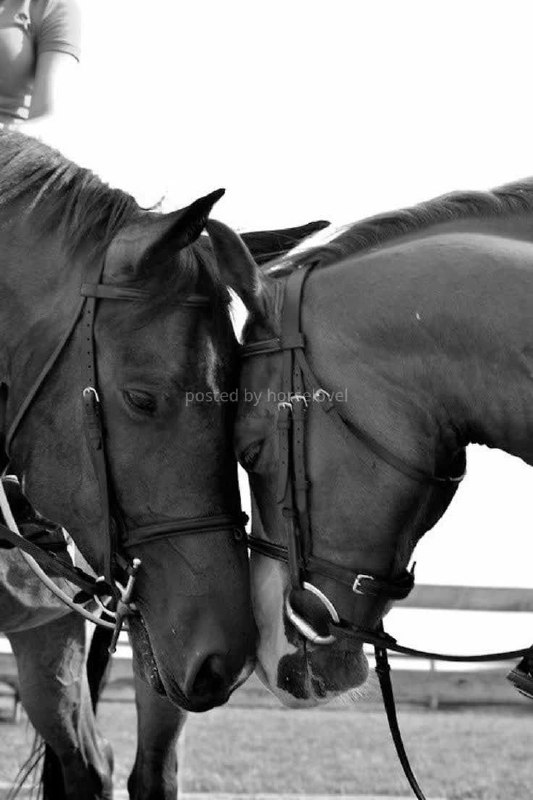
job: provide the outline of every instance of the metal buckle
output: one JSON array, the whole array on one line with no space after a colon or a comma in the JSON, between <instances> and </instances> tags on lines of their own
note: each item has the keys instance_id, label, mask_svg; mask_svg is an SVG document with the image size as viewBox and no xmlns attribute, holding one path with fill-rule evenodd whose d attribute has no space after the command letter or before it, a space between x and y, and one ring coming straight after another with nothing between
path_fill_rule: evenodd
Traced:
<instances>
[{"instance_id":1,"label":"metal buckle","mask_svg":"<svg viewBox=\"0 0 533 800\"><path fill-rule=\"evenodd\" d=\"M358 574L355 579L352 587L352 591L356 594L365 595L364 588L361 587L361 582L365 580L373 581L376 579L372 575L364 574Z\"/></svg>"},{"instance_id":2,"label":"metal buckle","mask_svg":"<svg viewBox=\"0 0 533 800\"><path fill-rule=\"evenodd\" d=\"M94 397L95 401L99 404L100 400L99 401L99 396L95 388L91 386L88 386L83 389L82 394L84 398L90 397L91 393Z\"/></svg>"},{"instance_id":3,"label":"metal buckle","mask_svg":"<svg viewBox=\"0 0 533 800\"><path fill-rule=\"evenodd\" d=\"M293 410L293 402L303 402L306 408L308 405L308 399L305 395L299 394L291 394L289 401L282 401L278 402L278 410L285 408L292 412Z\"/></svg>"},{"instance_id":4,"label":"metal buckle","mask_svg":"<svg viewBox=\"0 0 533 800\"><path fill-rule=\"evenodd\" d=\"M291 404L292 406L292 402L298 401L299 402L303 402L306 408L308 405L308 400L306 396L301 394L291 394Z\"/></svg>"},{"instance_id":5,"label":"metal buckle","mask_svg":"<svg viewBox=\"0 0 533 800\"><path fill-rule=\"evenodd\" d=\"M131 600L132 595L138 571L142 561L138 558L134 558L130 567L130 572L126 586L124 587L116 580L116 584L120 592L121 596L118 600L115 615L115 626L111 642L109 648L109 653L113 654L116 650L118 639L126 617L132 612L136 610L136 606Z\"/></svg>"}]
</instances>

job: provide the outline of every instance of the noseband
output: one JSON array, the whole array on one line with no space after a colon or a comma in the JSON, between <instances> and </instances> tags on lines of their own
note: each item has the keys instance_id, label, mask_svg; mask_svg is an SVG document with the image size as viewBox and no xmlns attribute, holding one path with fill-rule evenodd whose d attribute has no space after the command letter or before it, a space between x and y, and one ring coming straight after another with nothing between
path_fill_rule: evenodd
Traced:
<instances>
[{"instance_id":1,"label":"noseband","mask_svg":"<svg viewBox=\"0 0 533 800\"><path fill-rule=\"evenodd\" d=\"M381 619L387 603L406 598L414 586L414 570L405 570L388 578L355 571L315 556L312 551L312 533L308 500L309 482L307 478L305 455L305 420L310 401L317 403L349 445L356 438L381 460L412 480L439 485L458 484L464 477L464 450L462 468L457 475L440 476L425 472L387 448L367 432L346 418L335 403L333 394L321 387L310 366L305 354L305 338L301 328L301 312L304 284L314 266L308 265L296 269L286 279L281 317L281 337L259 340L243 346L241 353L243 357L282 353L282 401L278 403L279 468L276 501L282 508L287 546L249 535L248 544L251 550L288 564L292 591L285 597L285 611L287 618L304 639L315 645L329 645L339 638L347 637L374 645L377 671L391 733L401 765L416 797L425 800L408 761L398 725L387 654L387 650L430 659L457 662L480 662L506 660L533 655L531 647L513 651L467 656L433 653L403 646L383 630ZM321 604L327 621L328 632L317 631L294 607L296 599L306 592ZM379 614L377 625L370 629L355 624L351 618L358 600L364 598L374 600ZM313 574L323 576L335 582L341 591L336 605L308 579Z\"/></svg>"},{"instance_id":2,"label":"noseband","mask_svg":"<svg viewBox=\"0 0 533 800\"><path fill-rule=\"evenodd\" d=\"M125 617L134 607L131 602L135 579L141 563L140 559L129 560L124 552L127 548L166 538L223 531L232 533L236 540L245 540L244 528L245 515L233 514L192 518L184 518L128 529L116 499L108 464L104 418L98 390L97 361L94 330L97 303L100 299L140 303L149 299L149 293L136 288L102 283L103 261L90 267L80 290L81 298L68 327L31 386L8 428L6 439L6 451L9 456L13 440L32 403L57 362L78 325L82 325L83 337L80 355L81 367L81 396L83 411L85 436L98 487L102 517L101 528L103 535L103 576L96 579L23 538L8 526L0 526L1 537L44 565L52 566L55 572L80 588L81 592L75 599L82 603L93 597L103 607L99 599L106 596L114 598L117 606L116 612L107 612L115 619L114 623L108 623L95 616L92 621L115 629L111 650L113 651ZM199 309L209 306L210 300L208 296L193 294L180 301L180 307ZM125 577L126 585L121 584Z\"/></svg>"}]
</instances>

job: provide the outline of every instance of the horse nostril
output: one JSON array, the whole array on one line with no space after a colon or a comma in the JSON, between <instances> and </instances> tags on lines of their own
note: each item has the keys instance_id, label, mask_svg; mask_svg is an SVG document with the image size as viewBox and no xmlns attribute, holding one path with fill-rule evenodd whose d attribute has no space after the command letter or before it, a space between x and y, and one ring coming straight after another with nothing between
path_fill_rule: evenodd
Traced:
<instances>
[{"instance_id":1,"label":"horse nostril","mask_svg":"<svg viewBox=\"0 0 533 800\"><path fill-rule=\"evenodd\" d=\"M203 662L197 672L190 690L189 695L200 700L204 699L222 697L228 693L229 687L227 679L224 660L222 656L215 654L207 657Z\"/></svg>"}]
</instances>

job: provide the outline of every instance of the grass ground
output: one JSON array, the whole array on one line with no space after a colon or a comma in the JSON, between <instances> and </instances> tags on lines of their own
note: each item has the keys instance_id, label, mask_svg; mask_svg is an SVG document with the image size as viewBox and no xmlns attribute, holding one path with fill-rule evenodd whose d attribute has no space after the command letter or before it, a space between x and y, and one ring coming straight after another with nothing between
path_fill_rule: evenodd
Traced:
<instances>
[{"instance_id":1,"label":"grass ground","mask_svg":"<svg viewBox=\"0 0 533 800\"><path fill-rule=\"evenodd\" d=\"M371 794L408 795L409 791L396 760L383 712L373 697L358 705L343 705L320 710L295 711L279 708L256 684L251 683L248 690L226 707L201 715L189 715L182 749L181 782L183 790L191 792L278 792L311 794ZM434 712L420 705L403 704L400 709L400 722L416 773L429 797L444 797L450 800L526 800L532 796L533 760L533 704L524 703L511 705L447 708ZM129 686L117 684L108 691L109 700L101 705L100 723L115 749L117 785L123 786L133 759L135 744L135 712ZM0 781L12 778L18 764L27 753L31 739L24 723L0 725ZM419 681L410 673L406 686ZM403 681L399 674L399 690Z\"/></svg>"}]
</instances>

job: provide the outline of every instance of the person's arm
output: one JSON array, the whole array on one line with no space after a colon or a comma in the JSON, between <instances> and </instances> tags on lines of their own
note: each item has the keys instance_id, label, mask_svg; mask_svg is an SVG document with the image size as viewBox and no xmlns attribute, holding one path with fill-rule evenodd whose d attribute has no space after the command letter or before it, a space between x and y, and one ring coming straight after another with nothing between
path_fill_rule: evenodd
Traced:
<instances>
[{"instance_id":1,"label":"person's arm","mask_svg":"<svg viewBox=\"0 0 533 800\"><path fill-rule=\"evenodd\" d=\"M36 58L34 82L28 120L21 126L25 133L43 138L54 144L58 133L69 128L75 115L75 103L77 96L78 66L80 46L80 18L78 0L47 0L42 19L35 26L35 42Z\"/></svg>"},{"instance_id":2,"label":"person's arm","mask_svg":"<svg viewBox=\"0 0 533 800\"><path fill-rule=\"evenodd\" d=\"M78 60L68 53L51 51L47 51L40 54L37 59L34 87L29 113L29 120L46 117L59 117L72 112L72 102L74 98L78 75Z\"/></svg>"}]
</instances>

